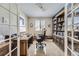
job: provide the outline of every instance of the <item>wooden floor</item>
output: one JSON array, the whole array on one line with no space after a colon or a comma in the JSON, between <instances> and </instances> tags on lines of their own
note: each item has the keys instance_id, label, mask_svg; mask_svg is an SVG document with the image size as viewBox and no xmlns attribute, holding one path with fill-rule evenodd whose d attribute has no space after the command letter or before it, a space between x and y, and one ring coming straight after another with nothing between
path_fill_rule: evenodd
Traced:
<instances>
[{"instance_id":1,"label":"wooden floor","mask_svg":"<svg viewBox=\"0 0 79 59\"><path fill-rule=\"evenodd\" d=\"M38 53L39 55L36 54L36 55L35 54L35 46L37 42L35 40L29 49L29 54L30 56L63 56L64 54L62 50L54 43L53 43L51 39L47 39L44 43L46 43L46 48L45 46L46 50L46 55L40 54L42 53L40 49ZM44 51L43 50L43 52L44 52Z\"/></svg>"}]
</instances>

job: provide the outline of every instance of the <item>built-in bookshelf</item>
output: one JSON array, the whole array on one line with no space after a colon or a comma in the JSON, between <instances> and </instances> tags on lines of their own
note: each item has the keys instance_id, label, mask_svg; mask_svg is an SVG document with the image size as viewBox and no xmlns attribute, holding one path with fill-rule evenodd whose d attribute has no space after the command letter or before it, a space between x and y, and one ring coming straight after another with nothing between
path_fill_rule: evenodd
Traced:
<instances>
[{"instance_id":1,"label":"built-in bookshelf","mask_svg":"<svg viewBox=\"0 0 79 59\"><path fill-rule=\"evenodd\" d=\"M63 49L64 51L64 8L58 12L53 18L52 20L54 21L52 21L53 27L53 39L56 44L57 41L57 43L61 49L60 45L61 47L63 45L62 51Z\"/></svg>"},{"instance_id":2,"label":"built-in bookshelf","mask_svg":"<svg viewBox=\"0 0 79 59\"><path fill-rule=\"evenodd\" d=\"M68 5L67 3L65 7L66 11L65 9L65 16L66 14L65 19L65 55L69 55L78 56L79 54L79 3L72 3L74 4L70 3Z\"/></svg>"}]
</instances>

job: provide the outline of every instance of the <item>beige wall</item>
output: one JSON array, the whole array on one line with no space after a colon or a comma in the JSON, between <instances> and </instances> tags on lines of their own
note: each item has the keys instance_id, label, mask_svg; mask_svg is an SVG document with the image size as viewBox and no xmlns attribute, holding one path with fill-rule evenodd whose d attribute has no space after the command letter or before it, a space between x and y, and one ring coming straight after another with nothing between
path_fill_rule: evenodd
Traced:
<instances>
[{"instance_id":1,"label":"beige wall","mask_svg":"<svg viewBox=\"0 0 79 59\"><path fill-rule=\"evenodd\" d=\"M34 35L35 35L39 33L35 31L34 22L34 21L38 19L45 20L45 24L46 30L47 30L46 35L51 36L52 34L52 18L48 17L39 17L41 18L38 17L34 18L36 17L31 17L27 20L29 20L29 33L33 34ZM33 23L33 27L30 27L30 24ZM47 26L50 24L50 27Z\"/></svg>"}]
</instances>

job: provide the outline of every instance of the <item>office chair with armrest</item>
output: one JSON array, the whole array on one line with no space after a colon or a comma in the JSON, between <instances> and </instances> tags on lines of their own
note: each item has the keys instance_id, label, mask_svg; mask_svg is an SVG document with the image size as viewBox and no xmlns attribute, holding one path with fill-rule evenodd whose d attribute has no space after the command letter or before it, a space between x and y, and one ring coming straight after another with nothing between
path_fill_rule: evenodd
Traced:
<instances>
[{"instance_id":1,"label":"office chair with armrest","mask_svg":"<svg viewBox=\"0 0 79 59\"><path fill-rule=\"evenodd\" d=\"M45 40L45 36L42 34L38 34L38 36L36 36L36 41L39 43L36 43L36 48L39 47L40 48L44 48L42 47L46 46L46 44L42 42Z\"/></svg>"},{"instance_id":2,"label":"office chair with armrest","mask_svg":"<svg viewBox=\"0 0 79 59\"><path fill-rule=\"evenodd\" d=\"M46 55L46 46L45 48L46 44L47 43L43 42L45 40L45 36L43 34L39 34L36 36L36 40L37 42L35 48L35 55L36 55L40 54L38 53L41 52L41 54Z\"/></svg>"}]
</instances>

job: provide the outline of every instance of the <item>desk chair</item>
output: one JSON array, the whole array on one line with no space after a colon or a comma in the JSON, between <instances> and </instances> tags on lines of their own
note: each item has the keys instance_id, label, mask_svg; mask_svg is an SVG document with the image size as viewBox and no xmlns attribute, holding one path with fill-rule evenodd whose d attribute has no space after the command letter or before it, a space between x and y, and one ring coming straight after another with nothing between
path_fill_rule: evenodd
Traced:
<instances>
[{"instance_id":1,"label":"desk chair","mask_svg":"<svg viewBox=\"0 0 79 59\"><path fill-rule=\"evenodd\" d=\"M39 43L36 43L36 49L37 47L40 48L44 48L42 47L46 46L46 44L42 42L45 40L45 36L42 34L38 34L38 36L36 36L36 41Z\"/></svg>"},{"instance_id":2,"label":"desk chair","mask_svg":"<svg viewBox=\"0 0 79 59\"><path fill-rule=\"evenodd\" d=\"M40 51L42 54L43 51L46 56L46 47L45 49L46 43L42 41L46 40L45 39L44 35L40 34L39 33L36 37L36 41L37 41L35 49L35 55L39 54L38 53L37 51ZM42 52L41 52L41 51L42 51Z\"/></svg>"}]
</instances>

